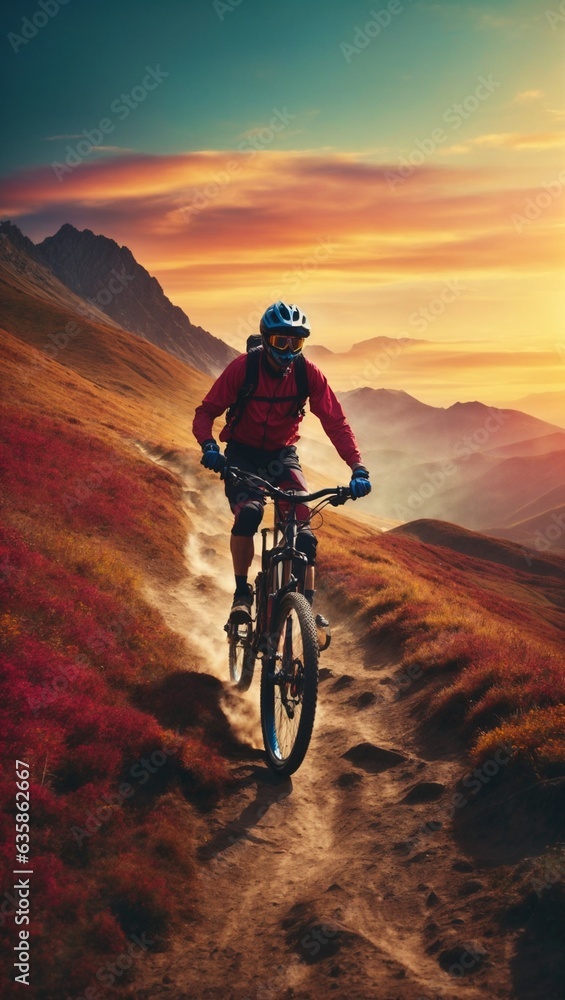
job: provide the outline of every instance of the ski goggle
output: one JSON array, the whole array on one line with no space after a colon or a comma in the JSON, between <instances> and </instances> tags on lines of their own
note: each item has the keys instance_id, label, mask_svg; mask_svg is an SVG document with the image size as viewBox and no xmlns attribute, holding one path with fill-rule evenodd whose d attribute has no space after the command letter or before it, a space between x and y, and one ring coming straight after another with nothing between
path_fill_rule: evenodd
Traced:
<instances>
[{"instance_id":1,"label":"ski goggle","mask_svg":"<svg viewBox=\"0 0 565 1000\"><path fill-rule=\"evenodd\" d=\"M284 351L288 349L294 352L299 352L303 346L305 338L293 336L276 334L271 334L268 339L270 346L277 350Z\"/></svg>"}]
</instances>

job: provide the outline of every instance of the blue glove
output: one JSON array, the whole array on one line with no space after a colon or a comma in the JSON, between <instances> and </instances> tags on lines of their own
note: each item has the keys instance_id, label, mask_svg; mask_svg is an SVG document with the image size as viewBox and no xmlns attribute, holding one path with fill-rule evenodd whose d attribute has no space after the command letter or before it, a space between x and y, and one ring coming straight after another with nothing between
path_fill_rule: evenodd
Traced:
<instances>
[{"instance_id":1,"label":"blue glove","mask_svg":"<svg viewBox=\"0 0 565 1000\"><path fill-rule=\"evenodd\" d=\"M203 455L200 463L206 468L216 472L221 472L225 464L225 458L220 452L219 446L212 438L202 443Z\"/></svg>"},{"instance_id":2,"label":"blue glove","mask_svg":"<svg viewBox=\"0 0 565 1000\"><path fill-rule=\"evenodd\" d=\"M368 495L371 491L371 484L369 478L369 472L363 466L359 466L353 470L349 488L351 492L351 498L354 500Z\"/></svg>"}]
</instances>

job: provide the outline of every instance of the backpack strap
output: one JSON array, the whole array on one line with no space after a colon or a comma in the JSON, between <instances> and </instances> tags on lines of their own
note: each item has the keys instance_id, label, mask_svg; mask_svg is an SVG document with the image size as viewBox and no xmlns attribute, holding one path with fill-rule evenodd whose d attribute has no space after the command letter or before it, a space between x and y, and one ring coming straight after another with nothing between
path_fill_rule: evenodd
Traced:
<instances>
[{"instance_id":1,"label":"backpack strap","mask_svg":"<svg viewBox=\"0 0 565 1000\"><path fill-rule=\"evenodd\" d=\"M226 418L226 423L232 432L240 421L247 403L255 393L258 385L262 348L258 347L249 351L246 358L246 369L244 381L238 392L236 399L227 411Z\"/></svg>"},{"instance_id":2,"label":"backpack strap","mask_svg":"<svg viewBox=\"0 0 565 1000\"><path fill-rule=\"evenodd\" d=\"M247 355L245 379L234 402L228 410L226 416L226 423L232 433L240 421L246 406L250 399L255 396L259 380L259 374L262 355L262 347L250 349ZM275 401L265 397L255 397L259 400L282 402L288 401L293 403L290 413L293 417L305 416L305 405L309 395L309 389L306 362L303 355L299 354L294 362L294 367L297 392L296 396L290 397L278 397Z\"/></svg>"},{"instance_id":3,"label":"backpack strap","mask_svg":"<svg viewBox=\"0 0 565 1000\"><path fill-rule=\"evenodd\" d=\"M297 401L294 415L304 417L305 415L305 406L306 402L309 397L309 388L306 361L302 353L297 356L294 362L294 368L297 390Z\"/></svg>"}]
</instances>

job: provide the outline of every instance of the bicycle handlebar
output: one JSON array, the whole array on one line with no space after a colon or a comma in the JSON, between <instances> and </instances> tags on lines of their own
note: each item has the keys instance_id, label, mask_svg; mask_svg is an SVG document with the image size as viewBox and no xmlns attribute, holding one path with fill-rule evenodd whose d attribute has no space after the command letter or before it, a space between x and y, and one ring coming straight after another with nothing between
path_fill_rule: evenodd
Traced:
<instances>
[{"instance_id":1,"label":"bicycle handlebar","mask_svg":"<svg viewBox=\"0 0 565 1000\"><path fill-rule=\"evenodd\" d=\"M236 467L226 465L220 475L224 480L229 476L242 481L248 480L253 485L259 486L274 500L282 500L296 505L310 502L327 497L334 497L328 502L335 507L344 504L347 500L352 498L350 488L341 486L323 489L309 494L298 491L285 491L275 487L265 479L252 473L247 472Z\"/></svg>"}]
</instances>

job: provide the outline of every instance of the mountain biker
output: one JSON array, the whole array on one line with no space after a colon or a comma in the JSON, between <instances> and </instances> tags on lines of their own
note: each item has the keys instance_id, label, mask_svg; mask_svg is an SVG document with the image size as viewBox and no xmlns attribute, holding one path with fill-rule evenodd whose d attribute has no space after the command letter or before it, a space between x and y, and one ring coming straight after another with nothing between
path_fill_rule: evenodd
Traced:
<instances>
[{"instance_id":1,"label":"mountain biker","mask_svg":"<svg viewBox=\"0 0 565 1000\"><path fill-rule=\"evenodd\" d=\"M194 414L193 432L203 451L201 464L215 472L221 472L226 462L248 472L260 475L281 489L295 489L308 492L294 443L299 439L298 428L304 412L300 405L298 379L298 359L310 330L306 317L297 306L279 301L267 308L260 322L261 345L256 388L243 402L238 397L245 385L249 354L236 357L218 378ZM249 621L254 595L247 576L255 553L253 537L263 517L264 497L250 488L242 489L241 484L226 483L225 491L235 518L231 533L231 547L236 585L230 617L235 622ZM362 462L357 443L340 404L322 372L305 357L300 363L307 378L307 393L312 411L320 420L324 429L340 456L352 469L350 488L354 500L371 492L369 473ZM311 605L314 598L314 571L317 539L308 525L298 532L297 546L307 557L304 594ZM227 444L224 458L212 434L213 421L227 410L227 422L218 437ZM307 507L297 507L298 518L308 518Z\"/></svg>"}]
</instances>

